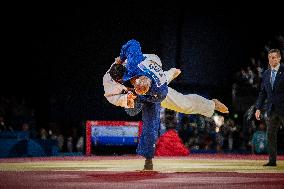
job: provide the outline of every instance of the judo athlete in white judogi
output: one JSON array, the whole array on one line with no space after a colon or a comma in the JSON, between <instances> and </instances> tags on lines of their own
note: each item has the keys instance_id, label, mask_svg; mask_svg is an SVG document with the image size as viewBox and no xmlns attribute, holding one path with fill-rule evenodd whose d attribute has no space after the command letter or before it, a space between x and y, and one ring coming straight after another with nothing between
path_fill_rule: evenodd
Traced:
<instances>
[{"instance_id":1,"label":"judo athlete in white judogi","mask_svg":"<svg viewBox=\"0 0 284 189\"><path fill-rule=\"evenodd\" d=\"M176 91L170 87L168 87L168 93L165 99L161 103L161 107L178 112L188 114L198 114L203 115L207 117L212 117L214 110L219 111L222 113L228 113L228 109L221 103L217 99L210 100L196 94L189 94L185 95ZM121 83L117 82L109 75L110 68L105 74L103 78L103 84L105 93L104 95L109 102L114 105L126 108L132 108L126 103L134 99L130 98L128 101L128 97L134 95L131 91ZM179 69L173 68L164 72L166 76L168 84L174 79L181 73ZM153 61L160 65L162 64L158 56L154 54L143 54L147 58L143 61ZM112 65L116 64L116 61Z\"/></svg>"}]
</instances>

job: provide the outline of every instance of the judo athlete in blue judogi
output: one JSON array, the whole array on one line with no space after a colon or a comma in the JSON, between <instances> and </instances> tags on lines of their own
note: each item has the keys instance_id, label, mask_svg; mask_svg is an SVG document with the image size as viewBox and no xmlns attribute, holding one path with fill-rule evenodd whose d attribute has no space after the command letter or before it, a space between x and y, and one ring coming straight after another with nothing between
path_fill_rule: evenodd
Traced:
<instances>
[{"instance_id":1,"label":"judo athlete in blue judogi","mask_svg":"<svg viewBox=\"0 0 284 189\"><path fill-rule=\"evenodd\" d=\"M138 41L134 40L130 40L125 44L122 47L120 55L120 61L124 62L127 58L126 68L126 72L123 77L123 81L124 85L132 87L133 86L136 93L137 97L134 108L130 108L126 109L129 115L137 115L142 109L142 116L143 126L141 135L139 141L137 151L138 154L146 158L144 170L153 170L152 158L154 157L155 148L155 144L158 137L158 131L160 127L160 110L161 106L160 104L165 98L167 96L168 90L166 77L162 69L159 65L154 62L142 62L145 58L142 53L140 45Z\"/></svg>"}]
</instances>

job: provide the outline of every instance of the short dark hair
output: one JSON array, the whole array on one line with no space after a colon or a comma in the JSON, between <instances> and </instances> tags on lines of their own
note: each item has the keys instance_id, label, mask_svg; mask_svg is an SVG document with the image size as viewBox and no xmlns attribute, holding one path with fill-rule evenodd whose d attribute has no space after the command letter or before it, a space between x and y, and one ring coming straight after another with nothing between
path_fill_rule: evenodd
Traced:
<instances>
[{"instance_id":1,"label":"short dark hair","mask_svg":"<svg viewBox=\"0 0 284 189\"><path fill-rule=\"evenodd\" d=\"M271 49L267 52L269 53L267 54L276 53L280 56L281 56L281 53L279 49Z\"/></svg>"},{"instance_id":2,"label":"short dark hair","mask_svg":"<svg viewBox=\"0 0 284 189\"><path fill-rule=\"evenodd\" d=\"M121 64L113 64L110 69L109 72L110 75L112 79L116 81L117 82L122 79L123 76L126 70L125 66L124 66Z\"/></svg>"}]
</instances>

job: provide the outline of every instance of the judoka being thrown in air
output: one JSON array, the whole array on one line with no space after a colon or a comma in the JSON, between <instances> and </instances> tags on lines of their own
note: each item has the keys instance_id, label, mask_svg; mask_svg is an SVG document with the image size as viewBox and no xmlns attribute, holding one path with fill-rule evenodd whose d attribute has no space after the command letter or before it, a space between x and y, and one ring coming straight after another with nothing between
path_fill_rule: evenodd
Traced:
<instances>
[{"instance_id":1,"label":"judoka being thrown in air","mask_svg":"<svg viewBox=\"0 0 284 189\"><path fill-rule=\"evenodd\" d=\"M158 56L151 54L142 54L140 44L135 40L129 40L121 49L120 57L116 58L115 62L104 76L103 81L105 96L109 102L117 106L125 107L129 115L137 115L142 109L142 115L143 127L139 142L138 144L137 153L146 158L144 168L146 170L153 170L152 158L154 157L155 145L158 136L158 132L160 125L160 106L183 113L190 114L200 114L209 117L213 116L214 110L224 113L228 113L227 107L216 99L209 100L194 94L184 95L167 86L168 83L180 74L180 70L173 68L168 71L163 72L161 62Z\"/></svg>"}]
</instances>

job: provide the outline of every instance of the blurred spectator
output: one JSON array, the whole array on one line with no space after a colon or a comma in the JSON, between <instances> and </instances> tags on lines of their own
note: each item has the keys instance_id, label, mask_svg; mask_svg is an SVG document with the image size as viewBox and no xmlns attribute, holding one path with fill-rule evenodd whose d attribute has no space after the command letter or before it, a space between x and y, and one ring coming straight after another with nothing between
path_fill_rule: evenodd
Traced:
<instances>
[{"instance_id":1,"label":"blurred spectator","mask_svg":"<svg viewBox=\"0 0 284 189\"><path fill-rule=\"evenodd\" d=\"M261 64L259 60L256 68L257 72L258 79L259 77L258 83L261 82L259 80L261 80L263 71L264 71L263 67L261 67Z\"/></svg>"},{"instance_id":2,"label":"blurred spectator","mask_svg":"<svg viewBox=\"0 0 284 189\"><path fill-rule=\"evenodd\" d=\"M50 122L49 125L49 135L50 139L57 141L57 145L60 151L63 151L64 141L64 137L61 133L61 129L59 128L61 128L59 124L54 122Z\"/></svg>"},{"instance_id":3,"label":"blurred spectator","mask_svg":"<svg viewBox=\"0 0 284 189\"><path fill-rule=\"evenodd\" d=\"M67 152L73 152L73 139L70 135L67 139Z\"/></svg>"},{"instance_id":4,"label":"blurred spectator","mask_svg":"<svg viewBox=\"0 0 284 189\"><path fill-rule=\"evenodd\" d=\"M82 136L80 136L77 142L76 147L77 152L83 152L84 148L84 137Z\"/></svg>"},{"instance_id":5,"label":"blurred spectator","mask_svg":"<svg viewBox=\"0 0 284 189\"><path fill-rule=\"evenodd\" d=\"M223 152L224 140L225 136L224 138L224 132L223 134L224 130L223 127L225 126L221 126L219 131L219 128L217 128L216 133L217 131L216 138L216 149L218 153L222 153Z\"/></svg>"},{"instance_id":6,"label":"blurred spectator","mask_svg":"<svg viewBox=\"0 0 284 189\"><path fill-rule=\"evenodd\" d=\"M172 110L165 109L165 126L167 130L170 129L177 129L177 121L176 112Z\"/></svg>"},{"instance_id":7,"label":"blurred spectator","mask_svg":"<svg viewBox=\"0 0 284 189\"><path fill-rule=\"evenodd\" d=\"M61 152L62 150L63 152L64 140L64 136L61 134L59 134L57 138L58 146Z\"/></svg>"},{"instance_id":8,"label":"blurred spectator","mask_svg":"<svg viewBox=\"0 0 284 189\"><path fill-rule=\"evenodd\" d=\"M159 132L159 136L160 136L166 132L166 121L165 112L165 108L161 107L160 115L161 121Z\"/></svg>"},{"instance_id":9,"label":"blurred spectator","mask_svg":"<svg viewBox=\"0 0 284 189\"><path fill-rule=\"evenodd\" d=\"M26 132L30 130L30 125L27 123L23 123L22 126L22 131L26 131Z\"/></svg>"},{"instance_id":10,"label":"blurred spectator","mask_svg":"<svg viewBox=\"0 0 284 189\"><path fill-rule=\"evenodd\" d=\"M180 127L178 131L180 137L183 142L183 143L187 143L187 142L189 139L192 132L192 127L190 127L190 121L188 116L184 115L181 119Z\"/></svg>"},{"instance_id":11,"label":"blurred spectator","mask_svg":"<svg viewBox=\"0 0 284 189\"><path fill-rule=\"evenodd\" d=\"M194 125L196 124L191 124L192 127L193 125L193 133L189 139L188 143L187 143L190 148L190 149L195 150L199 150L200 148L201 143L199 134L196 126Z\"/></svg>"},{"instance_id":12,"label":"blurred spectator","mask_svg":"<svg viewBox=\"0 0 284 189\"><path fill-rule=\"evenodd\" d=\"M48 134L46 130L44 129L46 128L40 128L40 133L39 131L40 139L45 140L48 138Z\"/></svg>"},{"instance_id":13,"label":"blurred spectator","mask_svg":"<svg viewBox=\"0 0 284 189\"><path fill-rule=\"evenodd\" d=\"M258 129L253 135L251 144L252 146L252 153L260 154L267 153L267 142L265 124L261 122Z\"/></svg>"},{"instance_id":14,"label":"blurred spectator","mask_svg":"<svg viewBox=\"0 0 284 189\"><path fill-rule=\"evenodd\" d=\"M11 126L7 126L5 122L4 116L0 115L0 132L7 131L13 131L13 128Z\"/></svg>"},{"instance_id":15,"label":"blurred spectator","mask_svg":"<svg viewBox=\"0 0 284 189\"><path fill-rule=\"evenodd\" d=\"M252 85L254 84L255 75L252 70L250 66L247 67L247 72L248 78L247 79L249 84Z\"/></svg>"},{"instance_id":16,"label":"blurred spectator","mask_svg":"<svg viewBox=\"0 0 284 189\"><path fill-rule=\"evenodd\" d=\"M213 148L214 141L213 143L213 138L207 133L204 138L204 142L203 140L204 145L202 146L204 146L203 149L206 150L213 150L214 146Z\"/></svg>"}]
</instances>

